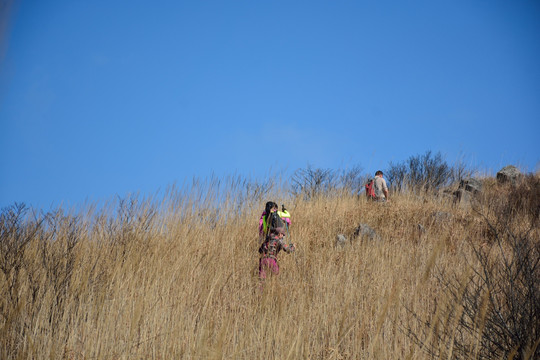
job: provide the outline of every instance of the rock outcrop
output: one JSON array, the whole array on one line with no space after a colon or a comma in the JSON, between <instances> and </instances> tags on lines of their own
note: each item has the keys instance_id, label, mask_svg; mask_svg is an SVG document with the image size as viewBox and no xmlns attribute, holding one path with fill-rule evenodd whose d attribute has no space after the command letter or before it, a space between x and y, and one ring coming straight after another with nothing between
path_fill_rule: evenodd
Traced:
<instances>
[{"instance_id":1,"label":"rock outcrop","mask_svg":"<svg viewBox=\"0 0 540 360\"><path fill-rule=\"evenodd\" d=\"M481 192L482 190L482 184L479 179L473 178L470 178L466 179L462 179L460 183L459 188L463 188L464 190L475 194Z\"/></svg>"},{"instance_id":2,"label":"rock outcrop","mask_svg":"<svg viewBox=\"0 0 540 360\"><path fill-rule=\"evenodd\" d=\"M496 175L497 181L500 183L507 183L516 184L517 181L522 177L522 173L516 167L512 165L508 165L501 169Z\"/></svg>"},{"instance_id":3,"label":"rock outcrop","mask_svg":"<svg viewBox=\"0 0 540 360\"><path fill-rule=\"evenodd\" d=\"M360 224L355 230L353 235L355 236L353 237L360 237L361 239L374 240L380 240L380 236L376 233L376 231L366 224Z\"/></svg>"},{"instance_id":4,"label":"rock outcrop","mask_svg":"<svg viewBox=\"0 0 540 360\"><path fill-rule=\"evenodd\" d=\"M460 181L458 189L453 193L454 197L454 202L456 203L467 204L471 201L474 196L479 194L482 190L482 182L475 178L468 178Z\"/></svg>"},{"instance_id":5,"label":"rock outcrop","mask_svg":"<svg viewBox=\"0 0 540 360\"><path fill-rule=\"evenodd\" d=\"M361 240L378 241L381 239L380 237L373 228L366 224L361 224L357 227L356 227L350 239L350 240L343 234L338 234L336 237L335 245L341 247L342 247L354 241L359 239Z\"/></svg>"},{"instance_id":6,"label":"rock outcrop","mask_svg":"<svg viewBox=\"0 0 540 360\"><path fill-rule=\"evenodd\" d=\"M342 247L348 244L349 240L342 234L338 234L336 238L336 242L335 245L339 247Z\"/></svg>"}]
</instances>

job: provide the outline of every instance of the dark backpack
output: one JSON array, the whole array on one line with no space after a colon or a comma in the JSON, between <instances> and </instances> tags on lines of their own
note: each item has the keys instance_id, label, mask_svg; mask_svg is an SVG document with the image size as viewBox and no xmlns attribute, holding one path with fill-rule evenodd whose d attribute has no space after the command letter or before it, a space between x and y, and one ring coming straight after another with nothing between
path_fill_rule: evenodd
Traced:
<instances>
[{"instance_id":1,"label":"dark backpack","mask_svg":"<svg viewBox=\"0 0 540 360\"><path fill-rule=\"evenodd\" d=\"M267 233L269 233L271 229L281 228L285 228L285 224L284 222L278 214L277 211L275 212L271 212L268 217L267 220Z\"/></svg>"},{"instance_id":2,"label":"dark backpack","mask_svg":"<svg viewBox=\"0 0 540 360\"><path fill-rule=\"evenodd\" d=\"M371 179L365 186L366 196L369 200L373 200L376 199L374 184L374 179Z\"/></svg>"}]
</instances>

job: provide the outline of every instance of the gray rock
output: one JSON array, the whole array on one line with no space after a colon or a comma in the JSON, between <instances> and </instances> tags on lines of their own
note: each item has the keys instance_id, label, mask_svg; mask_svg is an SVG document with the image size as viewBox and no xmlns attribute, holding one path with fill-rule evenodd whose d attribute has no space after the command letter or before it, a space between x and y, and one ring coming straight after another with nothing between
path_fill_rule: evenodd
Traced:
<instances>
[{"instance_id":1,"label":"gray rock","mask_svg":"<svg viewBox=\"0 0 540 360\"><path fill-rule=\"evenodd\" d=\"M336 246L338 246L342 247L346 245L349 242L347 238L342 234L338 234L336 238Z\"/></svg>"},{"instance_id":2,"label":"gray rock","mask_svg":"<svg viewBox=\"0 0 540 360\"><path fill-rule=\"evenodd\" d=\"M459 203L466 203L470 202L471 198L471 192L467 191L463 188L460 188L453 193L455 198L454 201L454 202Z\"/></svg>"},{"instance_id":3,"label":"gray rock","mask_svg":"<svg viewBox=\"0 0 540 360\"><path fill-rule=\"evenodd\" d=\"M353 237L359 237L362 239L368 239L373 241L377 241L380 240L380 236L376 233L376 231L366 224L360 224L355 230L353 235L355 236Z\"/></svg>"},{"instance_id":4,"label":"gray rock","mask_svg":"<svg viewBox=\"0 0 540 360\"><path fill-rule=\"evenodd\" d=\"M459 187L460 189L464 189L464 190L475 194L481 192L482 190L482 184L479 179L471 178L467 178L469 179L465 179L461 180Z\"/></svg>"},{"instance_id":5,"label":"gray rock","mask_svg":"<svg viewBox=\"0 0 540 360\"><path fill-rule=\"evenodd\" d=\"M468 178L460 181L459 186L457 190L453 192L454 199L454 203L460 203L464 205L468 205L473 197L481 193L482 189L482 184L480 180L473 178Z\"/></svg>"},{"instance_id":6,"label":"gray rock","mask_svg":"<svg viewBox=\"0 0 540 360\"><path fill-rule=\"evenodd\" d=\"M343 247L357 240L361 240L380 241L380 236L376 232L376 231L366 224L360 224L354 231L352 235L349 240L344 234L339 234L336 236L335 245L338 247Z\"/></svg>"},{"instance_id":7,"label":"gray rock","mask_svg":"<svg viewBox=\"0 0 540 360\"><path fill-rule=\"evenodd\" d=\"M522 175L520 171L516 167L512 165L508 165L501 169L496 175L496 177L499 183L510 183L514 184L520 179Z\"/></svg>"},{"instance_id":8,"label":"gray rock","mask_svg":"<svg viewBox=\"0 0 540 360\"><path fill-rule=\"evenodd\" d=\"M417 229L420 234L425 234L426 230L426 228L421 224L417 224Z\"/></svg>"}]
</instances>

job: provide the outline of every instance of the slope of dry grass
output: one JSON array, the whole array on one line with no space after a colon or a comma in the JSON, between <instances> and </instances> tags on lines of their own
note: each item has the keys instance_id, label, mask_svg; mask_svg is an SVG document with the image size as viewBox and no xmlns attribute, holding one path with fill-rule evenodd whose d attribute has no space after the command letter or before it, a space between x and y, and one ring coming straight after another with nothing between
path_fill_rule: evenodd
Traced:
<instances>
[{"instance_id":1,"label":"slope of dry grass","mask_svg":"<svg viewBox=\"0 0 540 360\"><path fill-rule=\"evenodd\" d=\"M428 359L428 355L414 342L408 332L423 333L422 323L412 315L428 320L444 297L444 290L431 274L434 269L452 269L465 274L469 271L472 251L469 244L481 244L488 239L483 218L468 207L455 206L440 198L397 195L387 204L367 203L365 199L348 196L323 197L309 201L288 199L277 190L269 195L252 186L253 198L228 195L247 184L227 184L212 183L188 194L168 193L162 201L126 200L109 208L69 214L61 210L54 214L30 216L33 221L15 221L16 211L5 211L3 219L0 283L0 357L4 359L50 358L79 359L305 359ZM262 291L258 280L257 225L265 199L286 200L293 217L291 237L298 250L293 254L280 254L280 275L268 280ZM344 248L336 248L333 241L338 233L350 235L359 223L366 223L379 233L381 241L356 241ZM221 186L219 195L212 195L216 186ZM211 206L220 198L220 207ZM421 232L417 224L422 224L426 231Z\"/></svg>"}]
</instances>

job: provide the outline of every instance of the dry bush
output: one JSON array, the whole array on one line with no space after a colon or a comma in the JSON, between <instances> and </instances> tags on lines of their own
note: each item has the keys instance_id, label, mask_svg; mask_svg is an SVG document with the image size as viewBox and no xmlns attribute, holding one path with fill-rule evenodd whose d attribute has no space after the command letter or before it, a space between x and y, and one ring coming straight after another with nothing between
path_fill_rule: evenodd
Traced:
<instances>
[{"instance_id":1,"label":"dry bush","mask_svg":"<svg viewBox=\"0 0 540 360\"><path fill-rule=\"evenodd\" d=\"M340 193L351 194L359 194L366 182L366 176L362 174L362 168L358 165L348 169L332 170L334 169L313 168L310 164L305 168L296 169L291 178L291 183L290 192L295 197L302 196L308 200L312 199L318 196L332 196Z\"/></svg>"},{"instance_id":2,"label":"dry bush","mask_svg":"<svg viewBox=\"0 0 540 360\"><path fill-rule=\"evenodd\" d=\"M425 154L412 156L405 161L395 163L391 162L388 169L385 173L394 190L402 192L408 190L417 193L428 193L438 189L458 183L463 179L472 175L472 171L465 166L462 161L451 165L446 162L440 152L433 154L429 150Z\"/></svg>"}]
</instances>

